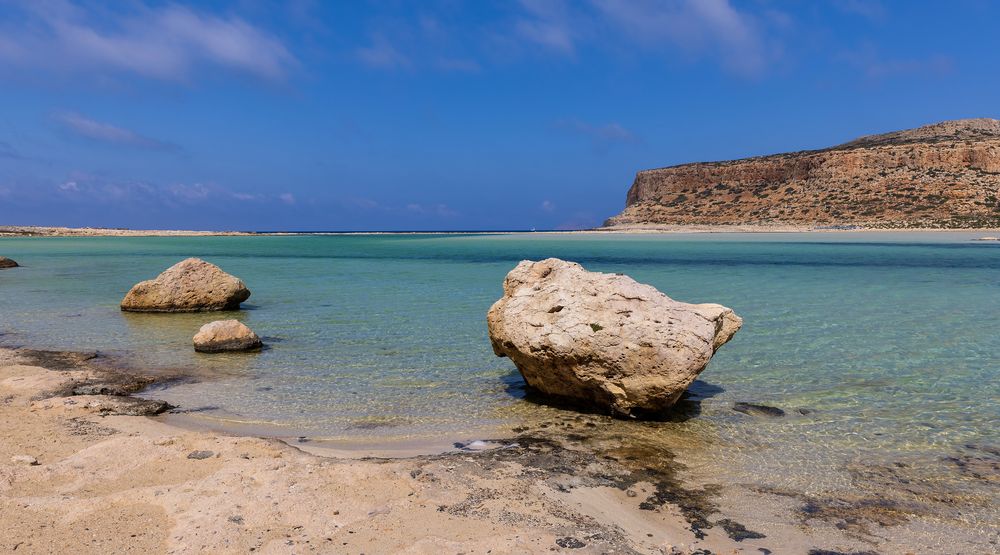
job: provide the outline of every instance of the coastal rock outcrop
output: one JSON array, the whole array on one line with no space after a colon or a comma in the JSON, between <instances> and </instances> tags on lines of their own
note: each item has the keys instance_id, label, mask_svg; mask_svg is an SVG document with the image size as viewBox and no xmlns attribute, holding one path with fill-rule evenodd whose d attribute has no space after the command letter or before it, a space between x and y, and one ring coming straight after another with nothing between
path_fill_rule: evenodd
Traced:
<instances>
[{"instance_id":1,"label":"coastal rock outcrop","mask_svg":"<svg viewBox=\"0 0 1000 555\"><path fill-rule=\"evenodd\" d=\"M20 265L17 262L11 259L6 257L0 256L0 269L5 269L17 267Z\"/></svg>"},{"instance_id":2,"label":"coastal rock outcrop","mask_svg":"<svg viewBox=\"0 0 1000 555\"><path fill-rule=\"evenodd\" d=\"M203 325L193 339L194 349L199 352L210 353L229 351L245 351L258 349L262 347L262 341L249 327L234 319L216 321Z\"/></svg>"},{"instance_id":3,"label":"coastal rock outcrop","mask_svg":"<svg viewBox=\"0 0 1000 555\"><path fill-rule=\"evenodd\" d=\"M948 121L908 130L868 136L830 148L778 154L728 161L690 163L638 172L628 192L624 212L607 220L605 226L613 228L651 228L676 225L852 226L882 228L931 227L960 228L1000 227L1000 119L970 119Z\"/></svg>"},{"instance_id":4,"label":"coastal rock outcrop","mask_svg":"<svg viewBox=\"0 0 1000 555\"><path fill-rule=\"evenodd\" d=\"M576 263L553 258L540 261L521 261L504 280L504 296L489 309L487 320L493 350L497 355L511 358L530 388L555 398L621 415L640 416L668 409L705 368L716 350L731 339L743 322L731 309L717 304L688 304L673 300L650 285L641 284L626 275L591 272Z\"/></svg>"},{"instance_id":5,"label":"coastal rock outcrop","mask_svg":"<svg viewBox=\"0 0 1000 555\"><path fill-rule=\"evenodd\" d=\"M141 282L132 287L121 302L121 310L136 312L190 312L232 310L238 309L241 302L250 297L251 293L242 280L224 272L218 266L196 258L188 258L169 268L154 279Z\"/></svg>"}]
</instances>

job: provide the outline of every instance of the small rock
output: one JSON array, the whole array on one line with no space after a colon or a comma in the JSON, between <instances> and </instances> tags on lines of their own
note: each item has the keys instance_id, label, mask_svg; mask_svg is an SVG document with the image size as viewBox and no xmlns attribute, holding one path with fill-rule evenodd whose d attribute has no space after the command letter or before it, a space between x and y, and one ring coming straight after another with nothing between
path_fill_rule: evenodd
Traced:
<instances>
[{"instance_id":1,"label":"small rock","mask_svg":"<svg viewBox=\"0 0 1000 555\"><path fill-rule=\"evenodd\" d=\"M5 269L18 267L20 265L15 261L6 257L0 256L0 269Z\"/></svg>"},{"instance_id":2,"label":"small rock","mask_svg":"<svg viewBox=\"0 0 1000 555\"><path fill-rule=\"evenodd\" d=\"M98 396L100 400L93 403L88 403L88 407L97 409L100 414L105 415L148 416L154 416L173 408L173 406L161 400L147 399L142 399L131 397L124 397ZM94 407L90 407L91 404L97 405Z\"/></svg>"},{"instance_id":3,"label":"small rock","mask_svg":"<svg viewBox=\"0 0 1000 555\"><path fill-rule=\"evenodd\" d=\"M167 446L171 445L175 443L175 437L162 437L153 441L153 444L159 446Z\"/></svg>"},{"instance_id":4,"label":"small rock","mask_svg":"<svg viewBox=\"0 0 1000 555\"><path fill-rule=\"evenodd\" d=\"M188 454L187 457L188 459L201 460L209 458L214 456L216 454L212 451L208 450L197 450Z\"/></svg>"},{"instance_id":5,"label":"small rock","mask_svg":"<svg viewBox=\"0 0 1000 555\"><path fill-rule=\"evenodd\" d=\"M235 524L241 524L245 521L241 515L234 515L229 517L228 516L228 521Z\"/></svg>"},{"instance_id":6,"label":"small rock","mask_svg":"<svg viewBox=\"0 0 1000 555\"><path fill-rule=\"evenodd\" d=\"M568 549L577 549L585 547L587 544L579 539L572 537L564 537L556 539L556 544L560 547Z\"/></svg>"},{"instance_id":7,"label":"small rock","mask_svg":"<svg viewBox=\"0 0 1000 555\"><path fill-rule=\"evenodd\" d=\"M260 338L247 326L235 319L210 322L202 326L193 339L194 349L199 352L206 353L212 353L230 351L246 351L259 349L263 346Z\"/></svg>"},{"instance_id":8,"label":"small rock","mask_svg":"<svg viewBox=\"0 0 1000 555\"><path fill-rule=\"evenodd\" d=\"M82 384L75 387L71 390L73 395L99 395L122 396L128 395L131 391L119 384L114 384L98 383L96 384Z\"/></svg>"},{"instance_id":9,"label":"small rock","mask_svg":"<svg viewBox=\"0 0 1000 555\"><path fill-rule=\"evenodd\" d=\"M28 455L18 455L11 457L11 461L18 464L22 464L32 466L39 465L38 461L35 457Z\"/></svg>"},{"instance_id":10,"label":"small rock","mask_svg":"<svg viewBox=\"0 0 1000 555\"><path fill-rule=\"evenodd\" d=\"M104 416L116 415L135 416L153 416L175 407L165 402L160 400L116 396L96 395L83 395L67 397L53 397L32 403L33 407L49 409L60 406L80 408Z\"/></svg>"}]
</instances>

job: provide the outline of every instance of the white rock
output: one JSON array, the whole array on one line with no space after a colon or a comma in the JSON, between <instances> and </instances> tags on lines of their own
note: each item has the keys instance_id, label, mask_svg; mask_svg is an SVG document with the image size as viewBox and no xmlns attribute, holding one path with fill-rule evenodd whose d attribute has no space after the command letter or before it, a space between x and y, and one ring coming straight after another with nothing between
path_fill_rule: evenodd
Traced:
<instances>
[{"instance_id":1,"label":"white rock","mask_svg":"<svg viewBox=\"0 0 1000 555\"><path fill-rule=\"evenodd\" d=\"M244 351L262 348L262 341L251 329L237 320L231 319L211 322L202 326L193 339L194 349L199 352L210 353L228 351Z\"/></svg>"},{"instance_id":2,"label":"white rock","mask_svg":"<svg viewBox=\"0 0 1000 555\"><path fill-rule=\"evenodd\" d=\"M39 464L38 460L34 457L29 455L18 455L11 457L11 461L15 463L20 464L34 466Z\"/></svg>"},{"instance_id":3,"label":"white rock","mask_svg":"<svg viewBox=\"0 0 1000 555\"><path fill-rule=\"evenodd\" d=\"M497 355L511 358L530 387L543 394L621 415L639 415L669 408L704 369L717 349L739 330L743 322L731 309L715 304L690 304L674 301L651 286L638 283L626 276L585 271L579 264L552 258L538 262L523 261L505 277L504 296L490 308L487 319L493 350Z\"/></svg>"}]
</instances>

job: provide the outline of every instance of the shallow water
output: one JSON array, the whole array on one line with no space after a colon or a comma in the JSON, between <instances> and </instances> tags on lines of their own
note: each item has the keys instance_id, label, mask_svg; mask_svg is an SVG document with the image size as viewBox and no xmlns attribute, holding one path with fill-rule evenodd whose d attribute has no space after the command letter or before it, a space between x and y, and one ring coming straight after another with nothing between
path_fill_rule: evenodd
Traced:
<instances>
[{"instance_id":1,"label":"shallow water","mask_svg":"<svg viewBox=\"0 0 1000 555\"><path fill-rule=\"evenodd\" d=\"M305 435L332 440L434 442L466 439L552 418L560 411L524 401L522 381L510 361L493 356L486 333L485 310L500 296L503 277L519 260L554 256L574 260L593 270L626 273L685 302L717 302L736 309L746 327L718 353L696 386L684 421L659 424L607 423L621 435L654 436L687 453L693 470L739 482L762 483L804 491L857 488L857 478L845 470L860 465L898 464L971 495L996 496L996 479L974 480L949 458L1000 445L1000 335L1000 243L969 241L975 234L825 233L622 236L586 235L412 235L173 238L1 238L0 251L25 267L0 273L0 330L3 343L62 349L95 349L126 354L138 365L196 368L212 378L156 391L155 396L195 412L191 416L209 424L224 422L283 436ZM117 305L130 286L189 256L199 256L244 279L254 293L242 311L231 313L262 335L270 348L252 355L200 355L190 348L191 335L220 314L121 314ZM778 419L755 418L730 410L736 400L779 406L790 414Z\"/></svg>"}]
</instances>

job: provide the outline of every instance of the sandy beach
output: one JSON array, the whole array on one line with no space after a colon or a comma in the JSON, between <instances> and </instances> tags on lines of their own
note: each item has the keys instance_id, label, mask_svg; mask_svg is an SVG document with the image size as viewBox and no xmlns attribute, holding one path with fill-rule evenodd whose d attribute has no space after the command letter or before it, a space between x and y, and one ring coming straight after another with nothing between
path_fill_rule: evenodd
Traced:
<instances>
[{"instance_id":1,"label":"sandy beach","mask_svg":"<svg viewBox=\"0 0 1000 555\"><path fill-rule=\"evenodd\" d=\"M154 382L173 379L170 375L139 376L96 354L4 349L0 353L0 521L0 552L35 553L445 553L786 553L859 551L872 545L825 522L807 526L774 517L766 528L752 529L720 515L710 487L699 488L681 483L672 460L650 459L640 446L597 453L574 446L566 423L554 422L509 438L434 455L405 458L348 458L304 444L183 429L140 414L160 411L155 401L128 398L127 393ZM587 416L567 414L568 419L587 425ZM751 511L763 515L752 500L745 500Z\"/></svg>"},{"instance_id":2,"label":"sandy beach","mask_svg":"<svg viewBox=\"0 0 1000 555\"><path fill-rule=\"evenodd\" d=\"M58 396L82 383L120 383L123 376L106 373L71 355L4 350L0 372L0 419L6 432L0 451L0 512L5 525L0 533L0 549L28 553L46 553L69 549L76 553L315 552L387 553L487 552L502 553L546 552L561 545L580 547L580 552L659 553L682 544L703 546L715 550L733 548L735 543L715 533L698 542L685 519L668 507L655 511L635 511L636 492L646 495L656 486L631 480L627 474L608 474L608 485L572 486L588 479L552 471L561 457L552 446L515 447L510 450L393 460L327 458L275 440L190 432L143 417L122 415L102 402L108 395ZM530 450L536 465L516 463L525 448ZM62 368L57 370L39 367L38 362Z\"/></svg>"},{"instance_id":3,"label":"sandy beach","mask_svg":"<svg viewBox=\"0 0 1000 555\"><path fill-rule=\"evenodd\" d=\"M253 233L237 231L204 231L182 230L150 230L111 228L101 228L85 227L81 228L37 226L0 226L0 238L5 236L12 237L174 237L197 236L234 236L253 235Z\"/></svg>"}]
</instances>

